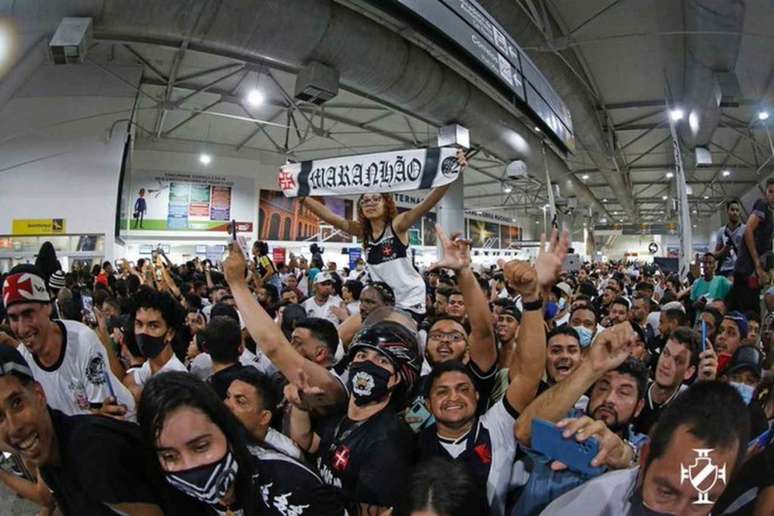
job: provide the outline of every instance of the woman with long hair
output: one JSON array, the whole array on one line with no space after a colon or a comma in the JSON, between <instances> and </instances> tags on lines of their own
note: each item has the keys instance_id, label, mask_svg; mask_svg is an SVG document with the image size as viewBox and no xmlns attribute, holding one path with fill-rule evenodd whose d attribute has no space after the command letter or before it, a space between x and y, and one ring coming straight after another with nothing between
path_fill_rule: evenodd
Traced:
<instances>
[{"instance_id":1,"label":"woman with long hair","mask_svg":"<svg viewBox=\"0 0 774 516\"><path fill-rule=\"evenodd\" d=\"M409 245L409 229L437 204L449 188L449 184L432 190L421 203L407 211L399 213L391 193L367 193L360 196L357 203L357 221L348 220L335 214L321 202L310 198L301 198L301 203L323 220L340 230L362 239L367 266L371 280L387 283L395 293L397 307L410 311L418 320L426 313L425 284L423 278L413 266L411 255L408 251ZM461 169L467 164L464 155L461 150L456 154Z\"/></svg>"},{"instance_id":2,"label":"woman with long hair","mask_svg":"<svg viewBox=\"0 0 774 516\"><path fill-rule=\"evenodd\" d=\"M303 509L302 515L337 515L343 513L342 504L335 492L323 484L316 474L301 463L276 451L260 446L251 440L247 432L211 387L189 374L180 372L169 372L154 376L144 387L138 411L138 421L150 462L172 487L189 497L207 505L217 513L251 516L259 514L286 515L280 508L293 506Z\"/></svg>"}]
</instances>

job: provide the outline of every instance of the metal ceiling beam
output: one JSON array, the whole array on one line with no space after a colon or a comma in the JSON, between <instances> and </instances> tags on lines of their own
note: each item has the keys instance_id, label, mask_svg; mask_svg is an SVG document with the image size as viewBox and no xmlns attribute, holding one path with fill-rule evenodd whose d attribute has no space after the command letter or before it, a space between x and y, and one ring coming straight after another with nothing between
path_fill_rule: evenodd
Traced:
<instances>
[{"instance_id":1,"label":"metal ceiling beam","mask_svg":"<svg viewBox=\"0 0 774 516\"><path fill-rule=\"evenodd\" d=\"M631 109L653 107L659 107L663 108L667 103L666 99L661 99L625 101L610 103L605 103L604 107L609 110L616 110ZM760 105L760 99L747 98L743 98L730 102L721 102L720 107L723 108L734 108L742 106L755 105ZM602 106L598 105L596 108L602 110Z\"/></svg>"},{"instance_id":2,"label":"metal ceiling beam","mask_svg":"<svg viewBox=\"0 0 774 516\"><path fill-rule=\"evenodd\" d=\"M626 124L615 125L615 131L632 131L639 130L658 129L663 127L668 128L662 123L635 123L631 124ZM724 125L729 128L735 128L740 129L748 127L748 124L738 124L734 122L728 122Z\"/></svg>"},{"instance_id":3,"label":"metal ceiling beam","mask_svg":"<svg viewBox=\"0 0 774 516\"><path fill-rule=\"evenodd\" d=\"M124 49L125 48L133 55L144 65L151 71L155 74L162 80L166 83L168 80L168 76L162 72L154 65L147 59L143 56L129 44L123 44Z\"/></svg>"},{"instance_id":4,"label":"metal ceiling beam","mask_svg":"<svg viewBox=\"0 0 774 516\"><path fill-rule=\"evenodd\" d=\"M183 82L188 80L197 78L215 73L220 71L229 69L235 67L239 67L240 69L244 67L244 63L235 62L237 63L231 63L192 73L184 75L178 76L177 82Z\"/></svg>"},{"instance_id":5,"label":"metal ceiling beam","mask_svg":"<svg viewBox=\"0 0 774 516\"><path fill-rule=\"evenodd\" d=\"M192 114L162 134L163 137L168 137L175 131L198 117L201 116L202 112L198 112ZM221 103L221 99L217 99L217 100L203 107L201 111L207 111L212 108Z\"/></svg>"},{"instance_id":6,"label":"metal ceiling beam","mask_svg":"<svg viewBox=\"0 0 774 516\"><path fill-rule=\"evenodd\" d=\"M161 137L164 123L174 89L177 75L187 47L187 41L184 41L175 53L170 69L164 94L162 101L159 106L153 128L154 135L158 138Z\"/></svg>"}]
</instances>

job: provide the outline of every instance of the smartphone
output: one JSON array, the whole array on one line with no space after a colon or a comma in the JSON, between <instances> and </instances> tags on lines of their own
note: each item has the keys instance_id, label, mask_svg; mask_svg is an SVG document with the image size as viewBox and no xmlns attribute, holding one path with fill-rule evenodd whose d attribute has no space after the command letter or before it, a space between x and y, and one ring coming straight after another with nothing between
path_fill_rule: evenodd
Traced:
<instances>
[{"instance_id":1,"label":"smartphone","mask_svg":"<svg viewBox=\"0 0 774 516\"><path fill-rule=\"evenodd\" d=\"M230 233L231 231L232 240L236 242L237 240L237 229L236 222L233 218L230 225Z\"/></svg>"},{"instance_id":2,"label":"smartphone","mask_svg":"<svg viewBox=\"0 0 774 516\"><path fill-rule=\"evenodd\" d=\"M562 434L563 430L553 423L539 419L534 419L532 423L532 448L547 457L565 464L570 469L588 475L598 475L606 471L607 467L592 467L591 462L599 452L599 443L597 439L592 437L582 442L576 441L574 437L564 438Z\"/></svg>"},{"instance_id":3,"label":"smartphone","mask_svg":"<svg viewBox=\"0 0 774 516\"><path fill-rule=\"evenodd\" d=\"M92 324L96 324L96 317L94 311L93 299L90 295L86 295L82 294L82 307L84 314L86 322Z\"/></svg>"},{"instance_id":4,"label":"smartphone","mask_svg":"<svg viewBox=\"0 0 774 516\"><path fill-rule=\"evenodd\" d=\"M707 325L706 321L702 319L701 322L701 344L702 352L706 351L707 331Z\"/></svg>"}]
</instances>

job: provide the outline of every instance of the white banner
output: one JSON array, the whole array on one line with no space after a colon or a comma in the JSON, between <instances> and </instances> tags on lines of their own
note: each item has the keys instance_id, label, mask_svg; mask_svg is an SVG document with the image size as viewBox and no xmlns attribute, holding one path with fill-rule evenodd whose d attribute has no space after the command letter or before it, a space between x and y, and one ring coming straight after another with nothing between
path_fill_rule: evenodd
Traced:
<instances>
[{"instance_id":1,"label":"white banner","mask_svg":"<svg viewBox=\"0 0 774 516\"><path fill-rule=\"evenodd\" d=\"M456 156L457 149L452 147L441 147L425 149L410 149L402 151L350 156L317 160L285 165L281 167L278 177L279 187L287 197L325 196L359 194L371 192L391 192L423 190L449 184L459 176L460 170Z\"/></svg>"}]
</instances>

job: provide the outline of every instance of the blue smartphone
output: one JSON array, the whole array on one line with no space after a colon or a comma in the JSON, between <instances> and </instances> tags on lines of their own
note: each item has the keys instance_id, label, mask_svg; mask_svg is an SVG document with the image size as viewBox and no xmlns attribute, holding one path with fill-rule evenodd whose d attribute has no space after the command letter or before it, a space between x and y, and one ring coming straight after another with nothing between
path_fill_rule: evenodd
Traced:
<instances>
[{"instance_id":1,"label":"blue smartphone","mask_svg":"<svg viewBox=\"0 0 774 516\"><path fill-rule=\"evenodd\" d=\"M576 441L574 437L564 438L562 434L564 430L553 423L539 419L534 419L532 423L532 449L551 459L567 465L569 469L591 476L595 476L605 472L607 468L603 466L597 467L592 467L591 462L599 452L599 443L597 439L592 437L583 442Z\"/></svg>"},{"instance_id":2,"label":"blue smartphone","mask_svg":"<svg viewBox=\"0 0 774 516\"><path fill-rule=\"evenodd\" d=\"M702 352L706 351L707 333L707 325L706 321L702 319L701 322L701 344Z\"/></svg>"}]
</instances>

